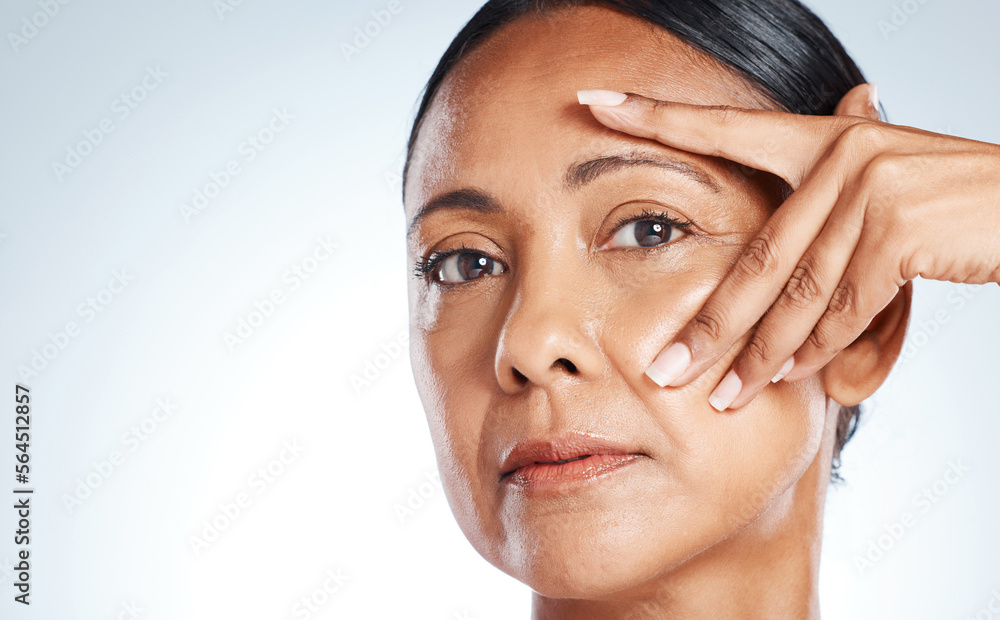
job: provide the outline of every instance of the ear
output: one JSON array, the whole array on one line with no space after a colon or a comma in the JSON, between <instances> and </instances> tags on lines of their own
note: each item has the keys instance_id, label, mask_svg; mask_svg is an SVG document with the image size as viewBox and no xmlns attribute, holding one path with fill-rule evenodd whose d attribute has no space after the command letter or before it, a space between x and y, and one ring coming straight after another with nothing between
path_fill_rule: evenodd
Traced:
<instances>
[{"instance_id":1,"label":"ear","mask_svg":"<svg viewBox=\"0 0 1000 620\"><path fill-rule=\"evenodd\" d=\"M858 85L850 90L841 100L834 111L834 115L847 115L858 116L874 120L880 120L878 94L876 84L868 83Z\"/></svg>"},{"instance_id":2,"label":"ear","mask_svg":"<svg viewBox=\"0 0 1000 620\"><path fill-rule=\"evenodd\" d=\"M873 394L884 382L901 353L909 320L912 297L912 282L907 282L896 296L871 322L864 332L850 345L835 356L819 373L824 383L826 393L839 404L849 406L858 404ZM874 120L880 120L877 89L874 84L861 84L850 90L840 101L833 114L858 116Z\"/></svg>"},{"instance_id":3,"label":"ear","mask_svg":"<svg viewBox=\"0 0 1000 620\"><path fill-rule=\"evenodd\" d=\"M852 344L838 353L820 372L826 393L837 403L847 406L856 405L870 396L884 383L901 352L909 320L912 298L912 281L907 281L890 303L874 317L869 325Z\"/></svg>"}]
</instances>

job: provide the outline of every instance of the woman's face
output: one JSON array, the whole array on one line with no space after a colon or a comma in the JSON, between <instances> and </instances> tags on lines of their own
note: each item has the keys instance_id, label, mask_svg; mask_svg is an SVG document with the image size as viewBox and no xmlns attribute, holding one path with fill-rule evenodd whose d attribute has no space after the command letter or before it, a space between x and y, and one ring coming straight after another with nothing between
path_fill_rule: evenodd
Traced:
<instances>
[{"instance_id":1,"label":"woman's face","mask_svg":"<svg viewBox=\"0 0 1000 620\"><path fill-rule=\"evenodd\" d=\"M754 401L736 411L716 412L706 399L746 341L746 337L698 380L679 388L659 388L643 373L658 352L701 306L781 199L773 177L607 130L576 99L577 89L601 88L690 103L764 107L762 100L718 65L651 25L603 8L584 7L518 20L464 59L448 77L424 122L406 184L409 259L436 258L409 285L412 366L430 427L447 496L461 528L478 551L493 564L547 596L597 598L638 591L699 556L747 545L789 519L803 472L828 467L831 414L819 378L769 385Z\"/></svg>"}]
</instances>

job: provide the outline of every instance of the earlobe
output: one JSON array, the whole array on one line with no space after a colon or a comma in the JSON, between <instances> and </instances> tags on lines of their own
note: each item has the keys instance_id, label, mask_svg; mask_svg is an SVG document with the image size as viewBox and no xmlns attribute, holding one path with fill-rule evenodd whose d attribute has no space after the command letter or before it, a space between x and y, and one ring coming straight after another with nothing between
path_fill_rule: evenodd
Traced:
<instances>
[{"instance_id":1,"label":"earlobe","mask_svg":"<svg viewBox=\"0 0 1000 620\"><path fill-rule=\"evenodd\" d=\"M898 359L903 346L909 321L912 298L912 281L907 281L890 303L874 317L866 330L850 345L835 356L820 372L826 393L837 403L847 406L856 405L872 395L884 382Z\"/></svg>"}]
</instances>

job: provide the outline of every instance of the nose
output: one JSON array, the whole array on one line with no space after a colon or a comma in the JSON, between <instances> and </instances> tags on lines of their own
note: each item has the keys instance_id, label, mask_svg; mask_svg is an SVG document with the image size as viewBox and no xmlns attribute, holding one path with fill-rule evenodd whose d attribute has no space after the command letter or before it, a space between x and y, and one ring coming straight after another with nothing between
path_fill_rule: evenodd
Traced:
<instances>
[{"instance_id":1,"label":"nose","mask_svg":"<svg viewBox=\"0 0 1000 620\"><path fill-rule=\"evenodd\" d=\"M519 286L517 298L507 317L499 338L495 367L498 382L505 392L513 394L533 386L547 388L564 379L580 382L590 381L602 375L605 368L604 354L587 323L583 304L575 297L572 283L537 283Z\"/></svg>"}]
</instances>

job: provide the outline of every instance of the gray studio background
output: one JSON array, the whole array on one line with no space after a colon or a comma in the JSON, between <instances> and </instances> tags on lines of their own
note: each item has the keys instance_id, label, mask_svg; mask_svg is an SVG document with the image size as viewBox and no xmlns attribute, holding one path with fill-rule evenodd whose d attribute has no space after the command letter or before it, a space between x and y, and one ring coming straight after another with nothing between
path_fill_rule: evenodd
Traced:
<instances>
[{"instance_id":1,"label":"gray studio background","mask_svg":"<svg viewBox=\"0 0 1000 620\"><path fill-rule=\"evenodd\" d=\"M16 514L0 508L0 618L424 618L441 620L527 618L530 591L483 561L461 536L438 485L431 441L410 374L406 345L404 222L399 194L403 147L419 91L450 39L478 7L477 0L369 0L348 2L237 0L113 1L6 0L0 8L0 415L0 506L14 503L14 384L30 385L33 402L31 607L14 604ZM870 401L871 415L843 456L846 484L829 492L820 598L825 618L1000 618L1000 488L998 373L1000 289L918 281L907 350L887 385ZM999 143L1000 3L994 0L810 1L877 84L891 121ZM342 47L366 28L375 36L348 58ZM942 220L941 235L962 235Z\"/></svg>"}]
</instances>

